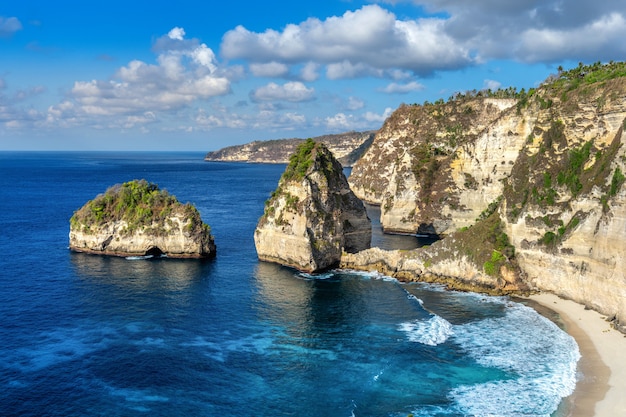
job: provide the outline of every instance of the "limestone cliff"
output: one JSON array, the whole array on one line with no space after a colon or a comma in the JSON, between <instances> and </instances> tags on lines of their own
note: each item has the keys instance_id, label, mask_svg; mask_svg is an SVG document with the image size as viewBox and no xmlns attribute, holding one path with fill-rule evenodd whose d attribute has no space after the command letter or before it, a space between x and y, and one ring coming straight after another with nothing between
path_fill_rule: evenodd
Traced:
<instances>
[{"instance_id":1,"label":"limestone cliff","mask_svg":"<svg viewBox=\"0 0 626 417\"><path fill-rule=\"evenodd\" d=\"M295 151L297 147L306 140L297 138L262 141L256 141L242 145L232 146L208 153L205 157L205 161L236 162L271 163L289 163L289 158ZM343 166L352 166L363 154L374 140L374 132L368 131L366 132L350 132L332 135L326 135L313 138L314 141L324 143Z\"/></svg>"},{"instance_id":2,"label":"limestone cliff","mask_svg":"<svg viewBox=\"0 0 626 417\"><path fill-rule=\"evenodd\" d=\"M156 185L142 180L135 180L110 188L103 194L88 202L74 213L70 221L70 249L75 251L107 255L126 256L162 255L173 258L209 258L215 256L216 248L208 225L203 223L196 208L189 204L183 204Z\"/></svg>"},{"instance_id":3,"label":"limestone cliff","mask_svg":"<svg viewBox=\"0 0 626 417\"><path fill-rule=\"evenodd\" d=\"M385 230L413 233L432 233L446 238L430 247L405 254L388 254L383 257L388 268L397 276L419 279L436 276L452 278L448 285L463 287L466 283L502 292L512 289L546 290L587 305L615 319L617 324L626 322L626 193L622 188L626 170L625 129L626 117L626 63L597 64L562 72L546 81L540 88L517 92L513 90L457 95L448 102L402 107L389 118L364 157L354 167L349 181L358 196L381 205L381 221ZM377 255L366 252L357 256L345 255L343 263L347 268L376 263Z\"/></svg>"},{"instance_id":4,"label":"limestone cliff","mask_svg":"<svg viewBox=\"0 0 626 417\"><path fill-rule=\"evenodd\" d=\"M341 257L342 251L354 252L369 248L371 239L371 224L363 204L351 191L339 163L324 145L309 139L298 147L279 182L278 187L266 204L265 210L256 228L254 238L259 259L279 263L309 272L314 272L337 266Z\"/></svg>"}]
</instances>

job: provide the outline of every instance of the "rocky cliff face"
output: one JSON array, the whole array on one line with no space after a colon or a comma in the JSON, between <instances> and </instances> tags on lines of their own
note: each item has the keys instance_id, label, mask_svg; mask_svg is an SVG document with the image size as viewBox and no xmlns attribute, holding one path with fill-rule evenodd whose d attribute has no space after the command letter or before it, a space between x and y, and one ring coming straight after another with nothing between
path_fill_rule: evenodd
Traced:
<instances>
[{"instance_id":1,"label":"rocky cliff face","mask_svg":"<svg viewBox=\"0 0 626 417\"><path fill-rule=\"evenodd\" d=\"M309 272L314 272L337 266L341 257L342 251L354 252L369 248L371 239L371 225L363 204L352 192L349 187L341 166L325 146L308 139L297 149L279 182L277 189L266 203L265 211L256 228L254 238L259 259L282 264Z\"/></svg>"},{"instance_id":2,"label":"rocky cliff face","mask_svg":"<svg viewBox=\"0 0 626 417\"><path fill-rule=\"evenodd\" d=\"M363 159L355 165L349 180L357 196L381 205L381 221L385 230L413 233L430 233L448 237L429 248L402 255L412 261L396 262L397 254L383 256L394 275L422 279L429 275L454 277L455 284L468 283L505 292L507 288L547 290L584 304L616 319L616 323L626 323L626 193L622 188L626 170L625 130L626 122L626 63L610 63L576 68L560 74L535 90L459 95L449 102L402 107L387 121ZM366 254L344 257L344 265L354 267L373 262Z\"/></svg>"},{"instance_id":3,"label":"rocky cliff face","mask_svg":"<svg viewBox=\"0 0 626 417\"><path fill-rule=\"evenodd\" d=\"M274 163L288 163L290 157L295 151L297 147L306 140L297 138L262 141L256 141L246 144L224 148L207 154L205 160L210 161L233 162ZM325 145L343 166L352 166L363 154L373 141L375 132L349 132L341 134L320 136L312 139Z\"/></svg>"},{"instance_id":4,"label":"rocky cliff face","mask_svg":"<svg viewBox=\"0 0 626 417\"><path fill-rule=\"evenodd\" d=\"M472 223L485 207L501 194L501 182L509 173L530 127L516 112L514 99L501 98L461 97L447 103L442 102L420 106L402 106L388 119L364 157L355 164L350 177L350 184L357 196L369 202L381 205L381 223L385 231L439 235ZM476 192L479 186L484 190L480 193Z\"/></svg>"},{"instance_id":5,"label":"rocky cliff face","mask_svg":"<svg viewBox=\"0 0 626 417\"><path fill-rule=\"evenodd\" d=\"M75 251L106 255L127 256L163 255L173 258L209 258L215 256L216 248L208 225L203 223L197 210L189 204L182 204L166 192L159 190L155 184L135 180L108 189L105 193L88 202L73 215L70 221L70 249Z\"/></svg>"}]
</instances>

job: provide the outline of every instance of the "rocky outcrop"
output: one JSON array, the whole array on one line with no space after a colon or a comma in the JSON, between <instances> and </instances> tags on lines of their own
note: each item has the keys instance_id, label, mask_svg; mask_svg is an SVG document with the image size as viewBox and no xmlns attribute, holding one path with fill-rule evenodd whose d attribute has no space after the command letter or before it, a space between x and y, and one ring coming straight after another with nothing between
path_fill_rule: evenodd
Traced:
<instances>
[{"instance_id":1,"label":"rocky outcrop","mask_svg":"<svg viewBox=\"0 0 626 417\"><path fill-rule=\"evenodd\" d=\"M160 190L156 184L149 183L144 180L134 180L108 189L105 193L88 202L74 213L70 221L70 230L69 237L71 250L96 254L122 256L166 256L172 258L210 258L216 255L216 247L208 225L202 222L199 212L190 204L183 204L164 190Z\"/></svg>"},{"instance_id":2,"label":"rocky outcrop","mask_svg":"<svg viewBox=\"0 0 626 417\"><path fill-rule=\"evenodd\" d=\"M289 158L305 140L293 138L263 141L256 141L242 145L232 146L208 153L205 157L205 161L232 162L273 163L289 163ZM369 131L365 132L349 132L340 134L319 136L312 140L323 143L343 166L351 166L362 156L373 141L375 132Z\"/></svg>"},{"instance_id":3,"label":"rocky outcrop","mask_svg":"<svg viewBox=\"0 0 626 417\"><path fill-rule=\"evenodd\" d=\"M430 247L407 253L345 255L341 265L354 268L380 264L396 276L424 280L430 275L450 277L452 287L468 283L500 292L535 290L548 291L586 305L614 319L617 328L626 323L626 191L621 187L626 179L626 63L609 63L576 68L549 79L538 89L459 95L448 102L402 107L386 122L365 156L353 169L350 180L357 196L381 205L381 221L385 230L412 233L432 233L446 238Z\"/></svg>"},{"instance_id":4,"label":"rocky outcrop","mask_svg":"<svg viewBox=\"0 0 626 417\"><path fill-rule=\"evenodd\" d=\"M324 145L309 139L298 147L271 197L266 203L265 210L256 228L254 238L259 259L289 266L308 272L314 272L338 266L342 252L356 252L370 247L371 235L371 224L363 204L351 191L339 163Z\"/></svg>"},{"instance_id":5,"label":"rocky outcrop","mask_svg":"<svg viewBox=\"0 0 626 417\"><path fill-rule=\"evenodd\" d=\"M503 232L502 224L498 216L494 214L484 221L468 229L453 234L428 246L411 250L396 250L388 251L377 248L373 248L354 254L343 253L340 266L343 268L370 271L377 271L404 281L416 281L443 284L448 289L479 292L496 295L515 294L526 294L531 289L524 280L522 272L514 257L514 249Z\"/></svg>"},{"instance_id":6,"label":"rocky outcrop","mask_svg":"<svg viewBox=\"0 0 626 417\"><path fill-rule=\"evenodd\" d=\"M471 224L490 203L502 193L501 180L507 177L530 129L524 118L516 113L515 99L488 97L459 97L447 103L440 102L421 106L402 106L388 119L364 157L355 164L350 177L350 184L357 196L369 202L381 205L381 224L385 231L393 232L441 235ZM479 186L489 191L476 192Z\"/></svg>"}]
</instances>

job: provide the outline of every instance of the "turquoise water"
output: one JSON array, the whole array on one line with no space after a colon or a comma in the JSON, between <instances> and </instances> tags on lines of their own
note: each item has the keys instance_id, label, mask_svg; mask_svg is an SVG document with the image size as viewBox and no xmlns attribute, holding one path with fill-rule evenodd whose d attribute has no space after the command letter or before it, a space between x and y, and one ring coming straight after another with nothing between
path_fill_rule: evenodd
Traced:
<instances>
[{"instance_id":1,"label":"turquoise water","mask_svg":"<svg viewBox=\"0 0 626 417\"><path fill-rule=\"evenodd\" d=\"M233 416L451 416L543 416L552 414L575 386L578 349L572 338L530 308L506 299L442 291L440 287L403 283L375 274L339 271L313 276L257 260L252 235L264 202L274 188L285 166L205 163L201 154L118 153L0 153L0 313L0 415ZM215 233L219 256L213 261L156 259L134 260L72 253L68 249L68 220L74 210L111 185L137 178L155 182L183 201L194 202ZM377 237L379 244L395 248L420 244L409 237Z\"/></svg>"}]
</instances>

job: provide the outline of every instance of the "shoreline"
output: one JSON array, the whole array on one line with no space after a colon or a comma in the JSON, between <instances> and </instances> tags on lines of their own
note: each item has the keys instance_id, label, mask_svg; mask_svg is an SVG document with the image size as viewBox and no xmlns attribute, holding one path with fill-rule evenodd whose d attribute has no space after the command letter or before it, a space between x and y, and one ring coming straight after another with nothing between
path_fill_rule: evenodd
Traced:
<instances>
[{"instance_id":1,"label":"shoreline","mask_svg":"<svg viewBox=\"0 0 626 417\"><path fill-rule=\"evenodd\" d=\"M626 415L626 397L623 392L626 387L626 365L623 358L626 347L625 335L612 328L603 315L595 311L586 309L584 306L573 301L563 299L551 293L541 293L525 298L520 298L519 301L526 302L540 313L560 324L577 342L581 356L577 368L577 384L573 394L563 400L556 414L570 417L611 416Z\"/></svg>"}]
</instances>

